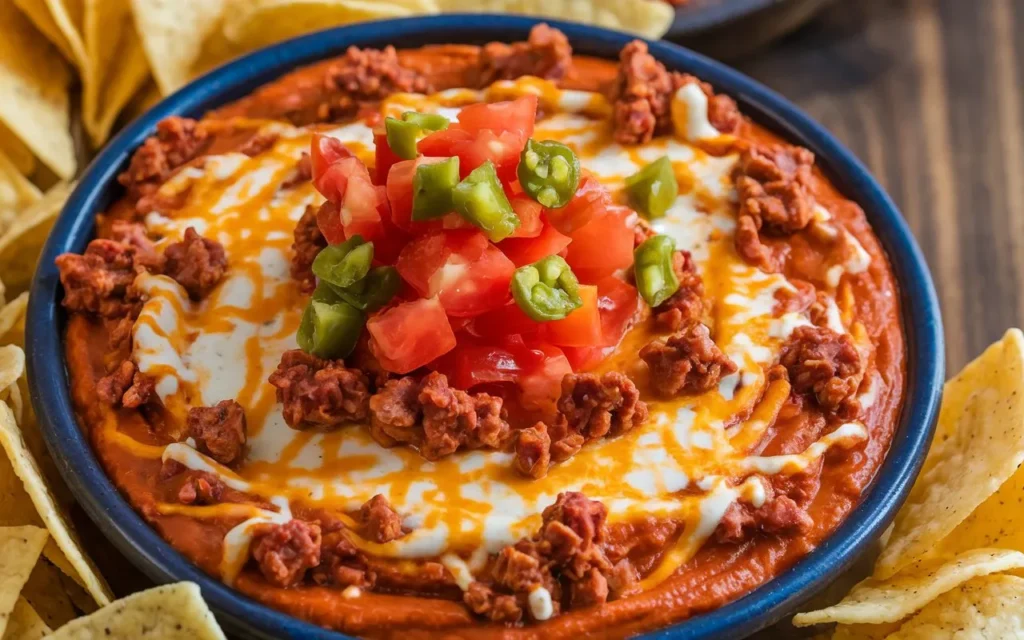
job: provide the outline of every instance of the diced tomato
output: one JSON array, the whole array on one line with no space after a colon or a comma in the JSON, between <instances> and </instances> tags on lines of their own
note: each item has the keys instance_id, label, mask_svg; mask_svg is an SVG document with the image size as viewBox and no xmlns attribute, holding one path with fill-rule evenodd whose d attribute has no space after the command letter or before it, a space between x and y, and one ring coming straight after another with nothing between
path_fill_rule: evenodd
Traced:
<instances>
[{"instance_id":1,"label":"diced tomato","mask_svg":"<svg viewBox=\"0 0 1024 640\"><path fill-rule=\"evenodd\" d=\"M341 223L338 205L329 201L325 201L320 207L317 212L317 225L323 235L329 244L339 244L345 240L344 230Z\"/></svg>"},{"instance_id":2,"label":"diced tomato","mask_svg":"<svg viewBox=\"0 0 1024 640\"><path fill-rule=\"evenodd\" d=\"M568 247L572 241L570 237L562 234L548 223L544 223L541 232L535 238L520 238L514 237L501 241L498 246L517 267L533 263L548 256L558 254Z\"/></svg>"},{"instance_id":3,"label":"diced tomato","mask_svg":"<svg viewBox=\"0 0 1024 640\"><path fill-rule=\"evenodd\" d=\"M380 211L382 195L370 180L366 167L356 157L344 157L335 161L320 175L317 188L333 206L322 207L317 215L318 225L329 242L335 243L347 237L358 234L369 240L375 240L383 235L382 217Z\"/></svg>"},{"instance_id":4,"label":"diced tomato","mask_svg":"<svg viewBox=\"0 0 1024 640\"><path fill-rule=\"evenodd\" d=\"M542 218L543 206L528 196L522 195L510 196L510 203L520 220L520 226L512 233L511 238L533 238L537 236L541 233L544 224Z\"/></svg>"},{"instance_id":5,"label":"diced tomato","mask_svg":"<svg viewBox=\"0 0 1024 640\"><path fill-rule=\"evenodd\" d=\"M513 335L494 343L478 343L460 344L439 362L438 370L447 371L456 387L466 389L482 384L515 383L520 389L522 407L531 410L540 409L554 404L560 394L561 378L572 371L569 361L560 349L549 344L525 343L521 336Z\"/></svg>"},{"instance_id":6,"label":"diced tomato","mask_svg":"<svg viewBox=\"0 0 1024 640\"><path fill-rule=\"evenodd\" d=\"M375 150L375 162L374 171L375 183L381 185L385 184L391 167L401 161L402 159L391 150L387 142L386 135L383 131L374 134Z\"/></svg>"},{"instance_id":7,"label":"diced tomato","mask_svg":"<svg viewBox=\"0 0 1024 640\"><path fill-rule=\"evenodd\" d=\"M467 330L474 335L484 339L499 340L511 335L519 335L529 341L539 335L544 325L528 317L514 301L476 317Z\"/></svg>"},{"instance_id":8,"label":"diced tomato","mask_svg":"<svg viewBox=\"0 0 1024 640\"><path fill-rule=\"evenodd\" d=\"M489 130L498 132L503 131L514 133L521 137L525 144L525 140L532 136L536 119L538 104L538 97L534 95L527 95L511 101L488 103L478 103L464 107L457 116L458 122L461 128L474 133L485 130Z\"/></svg>"},{"instance_id":9,"label":"diced tomato","mask_svg":"<svg viewBox=\"0 0 1024 640\"><path fill-rule=\"evenodd\" d=\"M635 287L614 276L610 276L599 281L597 287L599 297L598 302L601 317L602 333L603 338L601 344L607 346L617 346L626 332L635 320L639 304L639 296Z\"/></svg>"},{"instance_id":10,"label":"diced tomato","mask_svg":"<svg viewBox=\"0 0 1024 640\"><path fill-rule=\"evenodd\" d=\"M626 222L630 210L624 207L610 207L606 212L571 234L571 241L565 258L581 282L594 283L622 269L629 267L633 262L633 248L634 234L632 229Z\"/></svg>"},{"instance_id":11,"label":"diced tomato","mask_svg":"<svg viewBox=\"0 0 1024 640\"><path fill-rule=\"evenodd\" d=\"M434 220L419 222L413 222L411 218L413 198L413 181L417 168L422 165L440 162L442 158L430 158L420 157L415 159L398 162L391 166L387 178L386 190L391 212L391 220L398 228L411 233L421 233L434 229L441 229L441 221Z\"/></svg>"},{"instance_id":12,"label":"diced tomato","mask_svg":"<svg viewBox=\"0 0 1024 640\"><path fill-rule=\"evenodd\" d=\"M310 156L312 180L318 191L328 197L321 185L320 180L327 171L329 167L341 159L354 157L353 153L339 140L321 133L314 133L311 142Z\"/></svg>"},{"instance_id":13,"label":"diced tomato","mask_svg":"<svg viewBox=\"0 0 1024 640\"><path fill-rule=\"evenodd\" d=\"M615 351L615 347L589 346L591 347L561 347L573 370L577 372L586 371L594 367Z\"/></svg>"},{"instance_id":14,"label":"diced tomato","mask_svg":"<svg viewBox=\"0 0 1024 640\"><path fill-rule=\"evenodd\" d=\"M379 313L368 320L366 326L370 335L369 348L385 370L399 374L407 373L426 365L456 347L456 339L442 305L436 298L405 302Z\"/></svg>"},{"instance_id":15,"label":"diced tomato","mask_svg":"<svg viewBox=\"0 0 1024 640\"><path fill-rule=\"evenodd\" d=\"M584 173L573 199L563 208L547 210L548 219L561 233L570 234L605 213L612 203L611 196L605 187L595 178L591 174Z\"/></svg>"},{"instance_id":16,"label":"diced tomato","mask_svg":"<svg viewBox=\"0 0 1024 640\"><path fill-rule=\"evenodd\" d=\"M571 364L561 349L547 344L533 345L534 350L543 354L543 358L536 362L535 366L524 371L519 377L518 384L520 391L520 402L523 407L529 410L541 410L552 407L557 401L561 393L561 383L564 375L574 372Z\"/></svg>"},{"instance_id":17,"label":"diced tomato","mask_svg":"<svg viewBox=\"0 0 1024 640\"><path fill-rule=\"evenodd\" d=\"M400 253L396 265L401 276L424 297L437 296L448 314L457 317L471 317L505 305L510 296L509 286L515 265L479 231L456 230L430 233L410 242Z\"/></svg>"},{"instance_id":18,"label":"diced tomato","mask_svg":"<svg viewBox=\"0 0 1024 640\"><path fill-rule=\"evenodd\" d=\"M581 285L578 291L583 303L581 307L573 311L563 319L546 323L544 329L544 337L554 345L579 347L601 345L603 341L603 337L598 290L595 285Z\"/></svg>"},{"instance_id":19,"label":"diced tomato","mask_svg":"<svg viewBox=\"0 0 1024 640\"><path fill-rule=\"evenodd\" d=\"M458 156L460 160L460 176L465 177L474 169L490 159L495 165L497 174L502 181L507 183L515 179L520 155L527 140L512 132L484 130L476 133L457 128L453 125L449 129L431 134L419 141L417 150L425 156L442 158Z\"/></svg>"}]
</instances>

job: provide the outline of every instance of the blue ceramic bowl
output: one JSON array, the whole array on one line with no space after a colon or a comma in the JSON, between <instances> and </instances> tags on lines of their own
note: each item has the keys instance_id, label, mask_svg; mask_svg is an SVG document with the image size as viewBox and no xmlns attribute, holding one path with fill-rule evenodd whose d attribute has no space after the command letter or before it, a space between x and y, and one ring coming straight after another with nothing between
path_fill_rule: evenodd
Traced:
<instances>
[{"instance_id":1,"label":"blue ceramic bowl","mask_svg":"<svg viewBox=\"0 0 1024 640\"><path fill-rule=\"evenodd\" d=\"M259 605L203 573L161 539L126 502L105 475L75 420L63 357L64 313L60 305L61 289L53 258L64 252L82 252L93 233L94 217L123 194L115 178L159 120L172 115L199 117L211 109L241 97L298 66L341 54L349 45L413 47L432 43L524 40L535 21L519 17L450 15L363 24L309 35L248 55L199 79L167 99L118 135L91 164L60 215L42 255L33 285L28 314L28 363L33 402L50 451L68 485L96 524L129 560L157 582L188 580L200 583L204 596L224 625L246 637L334 639L345 637ZM652 638L739 638L769 625L790 613L852 563L865 548L880 535L902 503L920 467L930 441L944 374L942 331L936 295L924 260L900 212L863 166L824 129L783 98L730 68L672 44L650 43L651 52L670 68L693 73L739 101L745 114L793 142L809 147L839 189L863 207L892 263L900 287L907 341L908 386L905 405L889 454L864 499L832 537L795 566L744 597L717 610L651 634ZM613 58L631 38L625 34L574 24L551 22L566 33L578 53Z\"/></svg>"}]
</instances>

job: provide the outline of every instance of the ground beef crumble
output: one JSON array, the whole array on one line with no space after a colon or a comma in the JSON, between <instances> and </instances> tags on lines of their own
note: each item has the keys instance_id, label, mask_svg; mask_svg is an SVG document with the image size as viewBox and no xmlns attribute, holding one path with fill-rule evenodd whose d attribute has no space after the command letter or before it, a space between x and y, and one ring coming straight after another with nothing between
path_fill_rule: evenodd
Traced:
<instances>
[{"instance_id":1,"label":"ground beef crumble","mask_svg":"<svg viewBox=\"0 0 1024 640\"><path fill-rule=\"evenodd\" d=\"M481 50L474 86L485 87L499 80L513 80L523 76L533 76L557 81L564 77L572 65L572 49L565 35L560 31L545 24L540 24L532 28L527 41L508 44L500 42L494 42L484 45Z\"/></svg>"},{"instance_id":2,"label":"ground beef crumble","mask_svg":"<svg viewBox=\"0 0 1024 640\"><path fill-rule=\"evenodd\" d=\"M325 84L332 98L319 106L317 116L320 121L331 121L354 114L358 109L360 103L377 101L399 92L432 93L432 87L427 78L416 71L401 66L395 48L389 46L381 50L350 47L342 58L330 66L325 77Z\"/></svg>"},{"instance_id":3,"label":"ground beef crumble","mask_svg":"<svg viewBox=\"0 0 1024 640\"><path fill-rule=\"evenodd\" d=\"M138 370L136 364L129 358L120 363L113 372L101 378L97 384L97 395L100 400L115 407L119 406L130 409L138 408L149 403L157 400L154 380Z\"/></svg>"},{"instance_id":4,"label":"ground beef crumble","mask_svg":"<svg viewBox=\"0 0 1024 640\"><path fill-rule=\"evenodd\" d=\"M178 282L188 293L191 299L198 301L205 297L220 281L227 271L227 260L223 246L218 242L199 235L193 227L187 227L183 240L169 245L165 250L166 264L165 273Z\"/></svg>"},{"instance_id":5,"label":"ground beef crumble","mask_svg":"<svg viewBox=\"0 0 1024 640\"><path fill-rule=\"evenodd\" d=\"M759 507L743 502L734 502L728 507L713 536L715 541L722 544L736 544L749 539L755 535L800 535L806 533L813 525L813 521L805 509L794 498L774 490L769 483L765 482L767 494L765 502Z\"/></svg>"},{"instance_id":6,"label":"ground beef crumble","mask_svg":"<svg viewBox=\"0 0 1024 640\"><path fill-rule=\"evenodd\" d=\"M649 142L654 136L670 132L672 128L671 111L671 102L676 90L688 84L697 83L708 98L708 114L710 123L721 133L734 132L742 119L734 101L727 96L715 94L709 85L690 75L670 72L649 53L646 43L636 39L621 50L617 79L611 95L614 105L614 133L616 141L625 144L641 144Z\"/></svg>"},{"instance_id":7,"label":"ground beef crumble","mask_svg":"<svg viewBox=\"0 0 1024 640\"><path fill-rule=\"evenodd\" d=\"M401 517L394 510L385 496L377 494L361 506L360 516L365 528L367 538L378 543L386 543L402 537L404 533Z\"/></svg>"},{"instance_id":8,"label":"ground beef crumble","mask_svg":"<svg viewBox=\"0 0 1024 640\"><path fill-rule=\"evenodd\" d=\"M649 366L651 385L658 394L668 397L689 393L700 393L715 388L723 377L737 371L737 367L717 346L711 338L708 328L698 321L691 320L678 331L669 337L653 341L640 350L639 355Z\"/></svg>"},{"instance_id":9,"label":"ground beef crumble","mask_svg":"<svg viewBox=\"0 0 1024 640\"><path fill-rule=\"evenodd\" d=\"M252 555L265 579L274 586L285 588L298 584L303 580L308 570L318 566L321 560L321 530L319 525L295 519L283 524L263 524L255 526L252 542Z\"/></svg>"},{"instance_id":10,"label":"ground beef crumble","mask_svg":"<svg viewBox=\"0 0 1024 640\"><path fill-rule=\"evenodd\" d=\"M191 407L186 420L188 435L195 440L197 450L222 464L229 466L241 460L247 436L245 413L241 405L235 400L224 400L211 407Z\"/></svg>"},{"instance_id":11,"label":"ground beef crumble","mask_svg":"<svg viewBox=\"0 0 1024 640\"><path fill-rule=\"evenodd\" d=\"M313 261L319 252L327 246L327 242L320 230L317 223L317 208L312 205L308 205L296 226L294 232L294 240L292 245L291 274L292 278L298 282L303 293L312 293L316 285L316 279L312 272L311 268Z\"/></svg>"},{"instance_id":12,"label":"ground beef crumble","mask_svg":"<svg viewBox=\"0 0 1024 640\"><path fill-rule=\"evenodd\" d=\"M701 319L705 311L705 291L703 281L689 252L681 249L673 254L673 267L680 284L678 290L664 302L653 310L655 321L659 328L665 331L675 332L681 330L688 322Z\"/></svg>"},{"instance_id":13,"label":"ground beef crumble","mask_svg":"<svg viewBox=\"0 0 1024 640\"><path fill-rule=\"evenodd\" d=\"M812 395L823 409L846 419L855 418L860 408L855 396L864 374L864 363L852 338L847 334L841 334L827 327L803 326L796 328L783 346L780 356L780 364L786 369L794 392Z\"/></svg>"},{"instance_id":14,"label":"ground beef crumble","mask_svg":"<svg viewBox=\"0 0 1024 640\"><path fill-rule=\"evenodd\" d=\"M71 311L87 312L110 318L137 314L141 301L131 286L137 275L145 270L144 264L138 260L139 249L134 246L113 240L97 239L91 241L82 255L68 253L57 256L56 261L64 291L63 306Z\"/></svg>"},{"instance_id":15,"label":"ground beef crumble","mask_svg":"<svg viewBox=\"0 0 1024 640\"><path fill-rule=\"evenodd\" d=\"M811 221L815 202L812 191L813 153L801 147L779 144L753 145L742 152L733 173L733 177L738 194L739 206L735 243L737 251L744 260L765 270L773 270L770 253L761 241L760 235L788 235L805 229Z\"/></svg>"},{"instance_id":16,"label":"ground beef crumble","mask_svg":"<svg viewBox=\"0 0 1024 640\"><path fill-rule=\"evenodd\" d=\"M177 502L187 505L209 505L219 503L224 489L224 485L215 475L200 471L188 471L176 495Z\"/></svg>"},{"instance_id":17,"label":"ground beef crumble","mask_svg":"<svg viewBox=\"0 0 1024 640\"><path fill-rule=\"evenodd\" d=\"M636 580L636 572L626 558L616 558L612 548L607 546L606 509L604 505L577 492L560 493L555 503L546 508L542 514L542 525L537 533L503 549L491 559L488 571L482 579L472 583L464 596L464 601L473 612L495 621L516 622L529 612L528 599L531 592L538 588L548 589L557 615L566 593L570 609L576 609L599 604L622 596Z\"/></svg>"},{"instance_id":18,"label":"ground beef crumble","mask_svg":"<svg viewBox=\"0 0 1024 640\"><path fill-rule=\"evenodd\" d=\"M293 428L300 428L304 423L327 427L333 427L350 422L357 422L366 418L368 414L370 393L366 376L360 371L347 368L339 361L325 360L296 349L284 353L276 371L269 377L269 382L277 388L277 399L284 405L283 413L286 423Z\"/></svg>"},{"instance_id":19,"label":"ground beef crumble","mask_svg":"<svg viewBox=\"0 0 1024 640\"><path fill-rule=\"evenodd\" d=\"M410 444L417 447L425 459L434 460L447 456L461 448L474 449L484 448L497 449L503 448L509 437L510 429L505 419L502 399L482 392L471 394L449 386L445 375L437 372L432 372L419 380L409 376L388 381L370 400L371 435L383 446Z\"/></svg>"},{"instance_id":20,"label":"ground beef crumble","mask_svg":"<svg viewBox=\"0 0 1024 640\"><path fill-rule=\"evenodd\" d=\"M128 191L129 197L137 199L153 192L169 177L174 170L199 156L205 150L212 138L202 124L191 119L174 116L165 119L157 124L156 134L146 140L133 156L127 170L118 176L118 180Z\"/></svg>"}]
</instances>

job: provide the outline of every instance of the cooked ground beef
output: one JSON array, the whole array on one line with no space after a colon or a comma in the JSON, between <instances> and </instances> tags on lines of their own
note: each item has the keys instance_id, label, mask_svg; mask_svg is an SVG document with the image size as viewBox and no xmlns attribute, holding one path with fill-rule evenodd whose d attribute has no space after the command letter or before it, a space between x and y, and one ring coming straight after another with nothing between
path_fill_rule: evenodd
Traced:
<instances>
[{"instance_id":1,"label":"cooked ground beef","mask_svg":"<svg viewBox=\"0 0 1024 640\"><path fill-rule=\"evenodd\" d=\"M240 404L234 400L225 400L212 407L191 407L187 416L187 434L195 440L197 450L209 456L224 465L231 465L241 460L247 435L245 414Z\"/></svg>"},{"instance_id":2,"label":"cooked ground beef","mask_svg":"<svg viewBox=\"0 0 1024 640\"><path fill-rule=\"evenodd\" d=\"M253 556L266 580L274 586L285 588L295 585L302 581L307 571L319 565L321 558L321 531L319 526L296 519L283 524L269 524L257 525L254 531L251 548Z\"/></svg>"},{"instance_id":3,"label":"cooked ground beef","mask_svg":"<svg viewBox=\"0 0 1024 640\"><path fill-rule=\"evenodd\" d=\"M191 119L174 116L165 119L158 123L156 135L147 139L133 156L127 170L118 176L118 180L128 191L130 197L137 199L154 191L167 179L174 170L199 156L209 144L211 138L203 125Z\"/></svg>"},{"instance_id":4,"label":"cooked ground beef","mask_svg":"<svg viewBox=\"0 0 1024 640\"><path fill-rule=\"evenodd\" d=\"M516 435L515 452L515 467L523 475L535 478L543 477L547 472L551 459L551 440L545 422L537 422L534 426L520 430Z\"/></svg>"},{"instance_id":5,"label":"cooked ground beef","mask_svg":"<svg viewBox=\"0 0 1024 640\"><path fill-rule=\"evenodd\" d=\"M311 270L313 261L320 251L327 246L327 242L320 230L317 223L317 209L312 205L308 205L294 230L294 240L292 246L291 275L299 284L301 290L305 293L312 293L316 285L316 279ZM325 201L324 205L329 205Z\"/></svg>"},{"instance_id":6,"label":"cooked ground beef","mask_svg":"<svg viewBox=\"0 0 1024 640\"><path fill-rule=\"evenodd\" d=\"M182 504L191 505L210 505L219 502L224 489L224 485L217 476L206 472L198 471L188 471L176 495L177 501Z\"/></svg>"},{"instance_id":7,"label":"cooked ground beef","mask_svg":"<svg viewBox=\"0 0 1024 640\"><path fill-rule=\"evenodd\" d=\"M84 254L63 254L55 259L64 291L63 306L71 311L87 312L106 317L121 317L137 313L140 303L139 295L131 287L137 274L145 270L144 265L137 260L139 250L131 245L107 239L97 239L90 242Z\"/></svg>"},{"instance_id":8,"label":"cooked ground beef","mask_svg":"<svg viewBox=\"0 0 1024 640\"><path fill-rule=\"evenodd\" d=\"M654 340L640 350L639 355L649 366L651 385L658 394L669 397L687 393L700 393L715 388L723 376L736 372L737 367L717 346L711 338L708 328L700 322L691 320L677 332L667 338Z\"/></svg>"},{"instance_id":9,"label":"cooked ground beef","mask_svg":"<svg viewBox=\"0 0 1024 640\"><path fill-rule=\"evenodd\" d=\"M608 372L600 376L591 373L567 374L562 381L562 394L557 404L559 413L555 425L566 425L568 429L581 435L588 440L625 433L646 421L648 414L646 403L640 400L637 388L624 374L617 372Z\"/></svg>"},{"instance_id":10,"label":"cooked ground beef","mask_svg":"<svg viewBox=\"0 0 1024 640\"><path fill-rule=\"evenodd\" d=\"M702 279L689 252L681 249L673 254L673 267L680 284L679 289L663 303L654 309L655 323L663 330L673 332L680 331L688 322L702 319L705 309L705 291Z\"/></svg>"},{"instance_id":11,"label":"cooked ground beef","mask_svg":"<svg viewBox=\"0 0 1024 640\"><path fill-rule=\"evenodd\" d=\"M360 371L346 368L342 362L321 359L297 349L285 352L277 369L269 378L270 383L277 388L277 399L284 405L283 413L286 423L293 428L299 428L305 423L328 427L334 427L345 423L361 421L367 417L370 397L366 376Z\"/></svg>"},{"instance_id":12,"label":"cooked ground beef","mask_svg":"<svg viewBox=\"0 0 1024 640\"><path fill-rule=\"evenodd\" d=\"M242 144L238 149L239 152L251 157L259 155L272 148L279 138L279 134L272 132L257 132Z\"/></svg>"},{"instance_id":13,"label":"cooked ground beef","mask_svg":"<svg viewBox=\"0 0 1024 640\"><path fill-rule=\"evenodd\" d=\"M227 271L227 260L223 246L218 242L199 235L193 227L187 227L183 240L169 245L165 250L166 264L165 273L179 283L188 293L191 299L198 301L205 297L220 281Z\"/></svg>"},{"instance_id":14,"label":"cooked ground beef","mask_svg":"<svg viewBox=\"0 0 1024 640\"><path fill-rule=\"evenodd\" d=\"M326 74L325 82L332 98L320 105L317 116L320 121L331 121L352 115L357 111L360 103L381 100L395 93L405 92L428 93L433 91L429 81L416 71L401 66L395 48L390 45L382 50L350 47L342 58L331 65Z\"/></svg>"},{"instance_id":15,"label":"cooked ground beef","mask_svg":"<svg viewBox=\"0 0 1024 640\"><path fill-rule=\"evenodd\" d=\"M404 535L401 517L397 514L383 495L378 494L362 505L360 513L365 529L367 538L378 543L385 543L399 538Z\"/></svg>"},{"instance_id":16,"label":"cooked ground beef","mask_svg":"<svg viewBox=\"0 0 1024 640\"><path fill-rule=\"evenodd\" d=\"M846 419L855 417L860 408L855 396L863 377L864 364L853 340L848 334L840 334L826 327L802 326L795 329L783 347L780 356L780 364L786 368L794 392L812 395L823 409Z\"/></svg>"},{"instance_id":17,"label":"cooked ground beef","mask_svg":"<svg viewBox=\"0 0 1024 640\"><path fill-rule=\"evenodd\" d=\"M560 31L545 24L539 24L532 29L527 41L509 44L498 42L489 43L482 47L474 86L485 87L498 80L513 80L523 76L533 76L553 80L558 80L565 76L572 63L572 49L565 35Z\"/></svg>"},{"instance_id":18,"label":"cooked ground beef","mask_svg":"<svg viewBox=\"0 0 1024 640\"><path fill-rule=\"evenodd\" d=\"M121 406L125 408L137 408L156 400L155 389L155 383L152 378L139 371L133 361L128 359L121 362L113 372L101 378L97 384L97 395L102 401L114 406Z\"/></svg>"}]
</instances>

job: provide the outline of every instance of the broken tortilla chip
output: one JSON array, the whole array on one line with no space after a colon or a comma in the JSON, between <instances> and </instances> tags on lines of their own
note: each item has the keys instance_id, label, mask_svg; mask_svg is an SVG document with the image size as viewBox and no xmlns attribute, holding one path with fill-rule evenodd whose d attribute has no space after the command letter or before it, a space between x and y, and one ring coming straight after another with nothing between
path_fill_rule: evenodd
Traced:
<instances>
[{"instance_id":1,"label":"broken tortilla chip","mask_svg":"<svg viewBox=\"0 0 1024 640\"><path fill-rule=\"evenodd\" d=\"M1024 637L1024 578L1004 575L994 575L976 578L937 598L912 618L902 624L898 630L888 636L888 640L933 640L937 638L951 638L1004 639Z\"/></svg>"},{"instance_id":2,"label":"broken tortilla chip","mask_svg":"<svg viewBox=\"0 0 1024 640\"><path fill-rule=\"evenodd\" d=\"M131 595L106 606L87 616L79 618L56 630L49 638L56 640L73 640L104 637L163 640L221 640L225 638L214 617L201 596L199 586L193 583L182 582L157 587Z\"/></svg>"},{"instance_id":3,"label":"broken tortilla chip","mask_svg":"<svg viewBox=\"0 0 1024 640\"><path fill-rule=\"evenodd\" d=\"M15 344L24 347L24 317L28 300L28 292L24 292L0 309L0 344Z\"/></svg>"},{"instance_id":4,"label":"broken tortilla chip","mask_svg":"<svg viewBox=\"0 0 1024 640\"><path fill-rule=\"evenodd\" d=\"M109 589L97 570L83 550L65 515L61 512L53 495L47 486L40 468L27 448L21 432L14 420L14 416L7 404L0 404L0 443L6 451L14 469L32 500L40 517L81 581L97 603L104 605L110 602L111 598Z\"/></svg>"},{"instance_id":5,"label":"broken tortilla chip","mask_svg":"<svg viewBox=\"0 0 1024 640\"><path fill-rule=\"evenodd\" d=\"M70 132L68 86L70 82L70 72L63 58L53 46L11 2L0 2L0 32L4 33L4 38L0 39L0 95L5 96L0 102L0 120L45 164L62 178L70 178L77 168L73 142Z\"/></svg>"},{"instance_id":6,"label":"broken tortilla chip","mask_svg":"<svg viewBox=\"0 0 1024 640\"><path fill-rule=\"evenodd\" d=\"M31 175L34 171L36 167L36 160L31 150L9 129L0 122L0 153L5 154L16 168L18 172L25 176Z\"/></svg>"},{"instance_id":7,"label":"broken tortilla chip","mask_svg":"<svg viewBox=\"0 0 1024 640\"><path fill-rule=\"evenodd\" d=\"M11 226L0 237L0 271L3 275L4 283L11 295L17 295L29 289L40 253L52 227L63 206L74 187L74 183L59 183L44 194L40 200L24 210Z\"/></svg>"},{"instance_id":8,"label":"broken tortilla chip","mask_svg":"<svg viewBox=\"0 0 1024 640\"><path fill-rule=\"evenodd\" d=\"M906 502L895 519L892 533L875 567L875 577L882 580L892 577L900 570L934 552L938 544L1011 477L1024 459L1024 334L1015 329L1007 332L1001 341L989 347L985 352L945 385L936 441L926 458L925 469L915 483Z\"/></svg>"},{"instance_id":9,"label":"broken tortilla chip","mask_svg":"<svg viewBox=\"0 0 1024 640\"><path fill-rule=\"evenodd\" d=\"M219 28L222 14L226 5L225 0L205 0L201 2L180 2L176 0L131 0L133 17L154 77L164 95L168 95L191 80L192 68L201 53L204 41Z\"/></svg>"},{"instance_id":10,"label":"broken tortilla chip","mask_svg":"<svg viewBox=\"0 0 1024 640\"><path fill-rule=\"evenodd\" d=\"M654 39L662 37L667 31L675 17L674 9L670 4L661 0L588 0L584 1L566 0L437 0L443 12L508 13L566 20L585 23L637 34Z\"/></svg>"},{"instance_id":11,"label":"broken tortilla chip","mask_svg":"<svg viewBox=\"0 0 1024 640\"><path fill-rule=\"evenodd\" d=\"M18 598L40 555L48 537L46 530L38 527L30 526L0 527L0 637L2 637Z\"/></svg>"},{"instance_id":12,"label":"broken tortilla chip","mask_svg":"<svg viewBox=\"0 0 1024 640\"><path fill-rule=\"evenodd\" d=\"M3 640L39 640L51 633L51 629L27 601L23 597L19 597L9 618L7 628L3 636Z\"/></svg>"},{"instance_id":13,"label":"broken tortilla chip","mask_svg":"<svg viewBox=\"0 0 1024 640\"><path fill-rule=\"evenodd\" d=\"M24 13L35 26L61 53L69 61L80 68L84 65L85 55L84 45L76 27L81 22L81 0L13 0L15 5Z\"/></svg>"},{"instance_id":14,"label":"broken tortilla chip","mask_svg":"<svg viewBox=\"0 0 1024 640\"><path fill-rule=\"evenodd\" d=\"M870 578L860 583L838 604L818 611L797 614L792 621L795 626L807 626L830 622L849 624L876 624L899 621L921 609L940 595L975 577L1024 568L1024 552L994 549L975 549L955 558L925 561L906 568L891 579L882 581Z\"/></svg>"},{"instance_id":15,"label":"broken tortilla chip","mask_svg":"<svg viewBox=\"0 0 1024 640\"><path fill-rule=\"evenodd\" d=\"M29 205L38 201L41 197L40 190L22 174L12 160L0 150L0 233L4 232L8 227L12 226L19 217L23 209Z\"/></svg>"},{"instance_id":16,"label":"broken tortilla chip","mask_svg":"<svg viewBox=\"0 0 1024 640\"><path fill-rule=\"evenodd\" d=\"M70 582L72 586L79 588L54 565L46 559L46 547L44 546L43 555L37 562L23 588L21 594L47 626L54 628L61 626L81 614L77 609L75 604L66 591L66 585ZM95 610L97 605L93 604L89 611Z\"/></svg>"}]
</instances>

